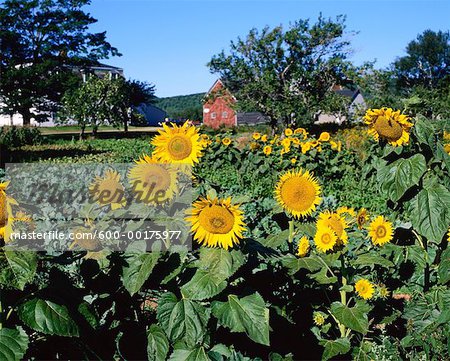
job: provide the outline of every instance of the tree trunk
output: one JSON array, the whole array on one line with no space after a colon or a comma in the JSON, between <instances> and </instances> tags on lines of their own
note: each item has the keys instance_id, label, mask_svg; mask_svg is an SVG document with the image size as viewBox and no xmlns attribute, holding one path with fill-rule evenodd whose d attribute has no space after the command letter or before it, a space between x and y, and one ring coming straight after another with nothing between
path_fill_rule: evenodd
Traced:
<instances>
[{"instance_id":1,"label":"tree trunk","mask_svg":"<svg viewBox=\"0 0 450 361\"><path fill-rule=\"evenodd\" d=\"M84 124L82 124L81 127L80 135L79 136L79 140L83 140L85 136L85 129L86 125Z\"/></svg>"},{"instance_id":2,"label":"tree trunk","mask_svg":"<svg viewBox=\"0 0 450 361\"><path fill-rule=\"evenodd\" d=\"M127 115L126 114L123 118L123 121L124 133L127 133L128 131L128 124L129 120Z\"/></svg>"},{"instance_id":3,"label":"tree trunk","mask_svg":"<svg viewBox=\"0 0 450 361\"><path fill-rule=\"evenodd\" d=\"M26 109L28 110L24 110L21 114L23 119L23 126L30 126L31 124L31 113L29 109Z\"/></svg>"},{"instance_id":4,"label":"tree trunk","mask_svg":"<svg viewBox=\"0 0 450 361\"><path fill-rule=\"evenodd\" d=\"M98 126L97 124L93 124L92 133L93 137L96 138L98 131Z\"/></svg>"}]
</instances>

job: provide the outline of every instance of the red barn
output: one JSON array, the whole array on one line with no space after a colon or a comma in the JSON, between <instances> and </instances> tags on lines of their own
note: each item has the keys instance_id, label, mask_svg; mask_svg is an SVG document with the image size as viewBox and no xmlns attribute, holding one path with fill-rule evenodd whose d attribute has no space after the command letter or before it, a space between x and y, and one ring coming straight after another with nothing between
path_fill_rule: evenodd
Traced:
<instances>
[{"instance_id":1,"label":"red barn","mask_svg":"<svg viewBox=\"0 0 450 361\"><path fill-rule=\"evenodd\" d=\"M237 125L237 113L233 108L236 101L235 97L228 91L220 79L215 82L206 95L203 107L203 124L213 128L218 128L222 125L230 127Z\"/></svg>"}]
</instances>

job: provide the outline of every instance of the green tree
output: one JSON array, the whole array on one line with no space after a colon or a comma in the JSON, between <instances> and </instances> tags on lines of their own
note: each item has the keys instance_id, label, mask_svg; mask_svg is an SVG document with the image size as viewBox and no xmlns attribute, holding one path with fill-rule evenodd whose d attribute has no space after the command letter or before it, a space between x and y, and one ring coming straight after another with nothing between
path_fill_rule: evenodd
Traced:
<instances>
[{"instance_id":1,"label":"green tree","mask_svg":"<svg viewBox=\"0 0 450 361\"><path fill-rule=\"evenodd\" d=\"M117 50L106 41L106 32L96 33L90 33L87 28L98 20L83 11L83 7L90 4L90 0L5 0L0 6L0 34L1 44L0 71L2 75L2 80L0 86L0 95L3 103L0 112L11 115L17 113L21 114L25 125L30 124L31 119L44 120L54 111L58 109L59 102L65 91L78 85L79 79L69 68L75 66L87 66L111 55L120 55Z\"/></svg>"},{"instance_id":2,"label":"green tree","mask_svg":"<svg viewBox=\"0 0 450 361\"><path fill-rule=\"evenodd\" d=\"M295 22L286 30L279 26L272 29L265 27L261 32L253 28L245 39L238 38L237 42L231 41L229 55L223 51L212 58L208 65L212 73L217 73L238 100L238 107L242 110L255 110L260 111L270 117L272 125L282 120L286 125L296 119L300 123L312 123L322 109L322 104L330 104L329 97L333 96L332 88L336 85L344 85L350 82L354 68L347 59L350 51L345 31L345 17L339 16L336 20L326 19L320 16L315 24L310 24L309 20L300 20Z\"/></svg>"},{"instance_id":3,"label":"green tree","mask_svg":"<svg viewBox=\"0 0 450 361\"><path fill-rule=\"evenodd\" d=\"M125 132L128 130L128 124L140 115L133 109L138 105L151 102L154 97L154 86L150 84L133 80L128 81L122 78L115 79L103 78L99 78L95 76L91 76L88 80L75 89L67 91L62 100L63 110L60 112L62 124L71 121L76 121L81 127L80 138L83 138L86 127L91 126L95 136L99 126L103 124L117 126L115 127L123 126Z\"/></svg>"},{"instance_id":4,"label":"green tree","mask_svg":"<svg viewBox=\"0 0 450 361\"><path fill-rule=\"evenodd\" d=\"M394 64L395 71L398 81L398 86L403 89L418 86L422 86L426 88L436 88L442 80L450 76L450 32L426 30L407 45L406 50L407 55L399 58Z\"/></svg>"}]
</instances>

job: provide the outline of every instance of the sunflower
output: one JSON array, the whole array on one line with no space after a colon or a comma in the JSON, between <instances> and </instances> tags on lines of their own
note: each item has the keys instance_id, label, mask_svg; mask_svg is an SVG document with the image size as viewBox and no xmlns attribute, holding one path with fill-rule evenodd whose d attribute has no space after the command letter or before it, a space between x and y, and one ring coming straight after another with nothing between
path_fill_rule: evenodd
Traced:
<instances>
[{"instance_id":1,"label":"sunflower","mask_svg":"<svg viewBox=\"0 0 450 361\"><path fill-rule=\"evenodd\" d=\"M330 141L331 149L340 152L342 148L342 143L341 141L335 142L331 140Z\"/></svg>"},{"instance_id":2,"label":"sunflower","mask_svg":"<svg viewBox=\"0 0 450 361\"><path fill-rule=\"evenodd\" d=\"M291 159L291 164L296 164L297 160L295 157Z\"/></svg>"},{"instance_id":3,"label":"sunflower","mask_svg":"<svg viewBox=\"0 0 450 361\"><path fill-rule=\"evenodd\" d=\"M366 209L365 208L361 208L358 212L356 218L357 224L359 229L362 229L369 219L369 215Z\"/></svg>"},{"instance_id":4,"label":"sunflower","mask_svg":"<svg viewBox=\"0 0 450 361\"><path fill-rule=\"evenodd\" d=\"M260 140L263 142L267 142L268 138L269 137L265 134L263 135L262 135Z\"/></svg>"},{"instance_id":5,"label":"sunflower","mask_svg":"<svg viewBox=\"0 0 450 361\"><path fill-rule=\"evenodd\" d=\"M227 137L223 139L222 142L223 145L227 146L231 144L231 139Z\"/></svg>"},{"instance_id":6,"label":"sunflower","mask_svg":"<svg viewBox=\"0 0 450 361\"><path fill-rule=\"evenodd\" d=\"M361 279L356 282L355 287L356 292L357 292L360 297L366 300L372 298L374 293L374 288L370 281L366 279Z\"/></svg>"},{"instance_id":7,"label":"sunflower","mask_svg":"<svg viewBox=\"0 0 450 361\"><path fill-rule=\"evenodd\" d=\"M395 111L391 108L382 108L378 109L369 109L363 119L365 123L369 126L368 132L374 139L378 141L380 137L388 142L393 146L399 146L408 143L410 130L413 124L409 122L409 118L407 115L401 114L399 110Z\"/></svg>"},{"instance_id":8,"label":"sunflower","mask_svg":"<svg viewBox=\"0 0 450 361\"><path fill-rule=\"evenodd\" d=\"M322 142L326 142L330 140L330 134L327 132L322 132L319 137L319 141Z\"/></svg>"},{"instance_id":9,"label":"sunflower","mask_svg":"<svg viewBox=\"0 0 450 361\"><path fill-rule=\"evenodd\" d=\"M301 148L302 154L306 154L311 148L311 144L308 142L301 144Z\"/></svg>"},{"instance_id":10,"label":"sunflower","mask_svg":"<svg viewBox=\"0 0 450 361\"><path fill-rule=\"evenodd\" d=\"M130 182L136 199L145 203L162 203L170 200L174 197L178 190L177 183L177 171L176 166L169 164L163 164L148 155L145 155L134 163L137 163L129 170L128 177Z\"/></svg>"},{"instance_id":11,"label":"sunflower","mask_svg":"<svg viewBox=\"0 0 450 361\"><path fill-rule=\"evenodd\" d=\"M250 144L250 148L252 151L256 150L260 148L260 145L256 142L251 142Z\"/></svg>"},{"instance_id":12,"label":"sunflower","mask_svg":"<svg viewBox=\"0 0 450 361\"><path fill-rule=\"evenodd\" d=\"M153 138L152 143L155 147L152 155L159 161L170 163L184 163L192 166L193 164L198 163L203 148L198 131L194 126L189 126L186 121L181 127L174 124L170 127L163 123L163 130L159 130L159 134Z\"/></svg>"},{"instance_id":13,"label":"sunflower","mask_svg":"<svg viewBox=\"0 0 450 361\"><path fill-rule=\"evenodd\" d=\"M7 195L6 190L10 182L0 182L0 238L4 239L7 243L9 236L12 232L12 226L14 219L12 216L12 205L16 205L18 204L14 199Z\"/></svg>"},{"instance_id":14,"label":"sunflower","mask_svg":"<svg viewBox=\"0 0 450 361\"><path fill-rule=\"evenodd\" d=\"M450 227L449 227L447 235L447 241L450 242Z\"/></svg>"},{"instance_id":15,"label":"sunflower","mask_svg":"<svg viewBox=\"0 0 450 361\"><path fill-rule=\"evenodd\" d=\"M295 128L294 134L297 135L302 135L304 140L305 139L306 139L308 134L306 130L303 128L297 128L296 130Z\"/></svg>"},{"instance_id":16,"label":"sunflower","mask_svg":"<svg viewBox=\"0 0 450 361\"><path fill-rule=\"evenodd\" d=\"M340 206L336 211L337 214L341 217L343 217L348 224L353 224L355 221L356 217L356 213L354 209L354 208L344 206Z\"/></svg>"},{"instance_id":17,"label":"sunflower","mask_svg":"<svg viewBox=\"0 0 450 361\"><path fill-rule=\"evenodd\" d=\"M314 312L313 314L313 318L314 324L318 326L322 326L325 322L326 316L327 315L321 312Z\"/></svg>"},{"instance_id":18,"label":"sunflower","mask_svg":"<svg viewBox=\"0 0 450 361\"><path fill-rule=\"evenodd\" d=\"M263 149L263 153L267 156L271 154L272 150L272 147L270 146L265 146Z\"/></svg>"},{"instance_id":19,"label":"sunflower","mask_svg":"<svg viewBox=\"0 0 450 361\"><path fill-rule=\"evenodd\" d=\"M254 140L259 140L261 138L261 134L258 132L254 132L252 136Z\"/></svg>"},{"instance_id":20,"label":"sunflower","mask_svg":"<svg viewBox=\"0 0 450 361\"><path fill-rule=\"evenodd\" d=\"M379 286L378 284L378 293L380 297L381 298L385 299L386 298L390 295L390 291L389 290L384 284L380 284Z\"/></svg>"},{"instance_id":21,"label":"sunflower","mask_svg":"<svg viewBox=\"0 0 450 361\"><path fill-rule=\"evenodd\" d=\"M275 189L275 197L279 204L289 213L298 218L302 216L308 216L315 210L317 205L321 202L320 193L321 195L321 188L317 181L308 170L300 169L296 171L292 170L285 173L280 177Z\"/></svg>"},{"instance_id":22,"label":"sunflower","mask_svg":"<svg viewBox=\"0 0 450 361\"><path fill-rule=\"evenodd\" d=\"M385 220L383 216L379 216L373 221L372 221L369 227L369 235L371 238L373 244L381 246L389 242L393 239L393 232L392 223L386 220Z\"/></svg>"},{"instance_id":23,"label":"sunflower","mask_svg":"<svg viewBox=\"0 0 450 361\"><path fill-rule=\"evenodd\" d=\"M336 244L338 240L338 238L334 231L332 230L328 227L319 227L321 228L317 228L317 229L314 239L315 244L318 250L324 253L332 249Z\"/></svg>"},{"instance_id":24,"label":"sunflower","mask_svg":"<svg viewBox=\"0 0 450 361\"><path fill-rule=\"evenodd\" d=\"M226 249L233 247L234 244L239 244L239 241L242 237L242 233L245 229L245 224L243 221L243 214L238 205L231 204L231 198L221 199L206 197L194 202L191 212L187 219L192 225L191 229L194 234L194 238L201 244L208 247L218 247Z\"/></svg>"},{"instance_id":25,"label":"sunflower","mask_svg":"<svg viewBox=\"0 0 450 361\"><path fill-rule=\"evenodd\" d=\"M291 144L291 139L287 138L285 138L279 143L285 148L289 148Z\"/></svg>"},{"instance_id":26,"label":"sunflower","mask_svg":"<svg viewBox=\"0 0 450 361\"><path fill-rule=\"evenodd\" d=\"M301 257L305 257L307 254L310 248L310 244L309 241L306 236L304 236L299 240L297 250L297 256Z\"/></svg>"},{"instance_id":27,"label":"sunflower","mask_svg":"<svg viewBox=\"0 0 450 361\"><path fill-rule=\"evenodd\" d=\"M285 136L286 136L288 137L293 135L293 130L289 128L286 128L284 132Z\"/></svg>"},{"instance_id":28,"label":"sunflower","mask_svg":"<svg viewBox=\"0 0 450 361\"><path fill-rule=\"evenodd\" d=\"M337 214L338 213L334 213L327 211L323 211L319 216L317 222L317 228L319 229L327 227L333 231L337 237L337 244L347 244L348 240L348 236L345 229L348 227L347 223L344 218Z\"/></svg>"},{"instance_id":29,"label":"sunflower","mask_svg":"<svg viewBox=\"0 0 450 361\"><path fill-rule=\"evenodd\" d=\"M310 146L314 148L318 146L319 144L318 140L315 139L309 142Z\"/></svg>"},{"instance_id":30,"label":"sunflower","mask_svg":"<svg viewBox=\"0 0 450 361\"><path fill-rule=\"evenodd\" d=\"M126 200L124 195L125 191L124 187L120 181L120 176L118 172L114 170L106 170L104 177L96 176L94 180L89 187L89 192L91 196L99 205L103 206L107 205L111 205L111 209L118 209L124 207L126 204Z\"/></svg>"}]
</instances>

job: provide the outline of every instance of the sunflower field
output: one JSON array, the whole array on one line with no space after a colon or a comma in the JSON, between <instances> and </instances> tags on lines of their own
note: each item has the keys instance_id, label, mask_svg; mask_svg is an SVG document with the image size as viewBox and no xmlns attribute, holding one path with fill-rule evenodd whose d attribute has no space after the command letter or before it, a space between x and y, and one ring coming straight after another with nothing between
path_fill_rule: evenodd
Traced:
<instances>
[{"instance_id":1,"label":"sunflower field","mask_svg":"<svg viewBox=\"0 0 450 361\"><path fill-rule=\"evenodd\" d=\"M410 117L390 108L369 109L363 119L365 129L311 135L306 128L286 129L279 135L257 132L245 135L226 131L212 133L187 124L164 126L124 172L102 167L101 173L86 171L91 180L86 191L94 197L98 192L113 190L115 195L107 200L100 197L88 208L78 207L82 218L73 232L95 234L88 242L73 241L67 250L31 250L14 248L13 232L23 229L39 229L23 200L13 194L14 182L5 178L0 184L0 236L3 240L0 255L0 360L47 359L214 361L227 360L433 360L450 360L450 122ZM164 237L150 246L139 239L116 251L107 250L100 235L122 226L132 233L142 226L135 216L156 217L155 208L166 218L155 221ZM127 191L126 182L146 180L132 191L143 193L150 182L159 197L135 206L117 195ZM190 239L174 244L170 243L168 228L187 233ZM29 176L30 189L43 178L43 173ZM53 212L42 205L34 205L42 214ZM113 217L96 222L103 213ZM180 211L181 202L189 203L186 210Z\"/></svg>"}]
</instances>

